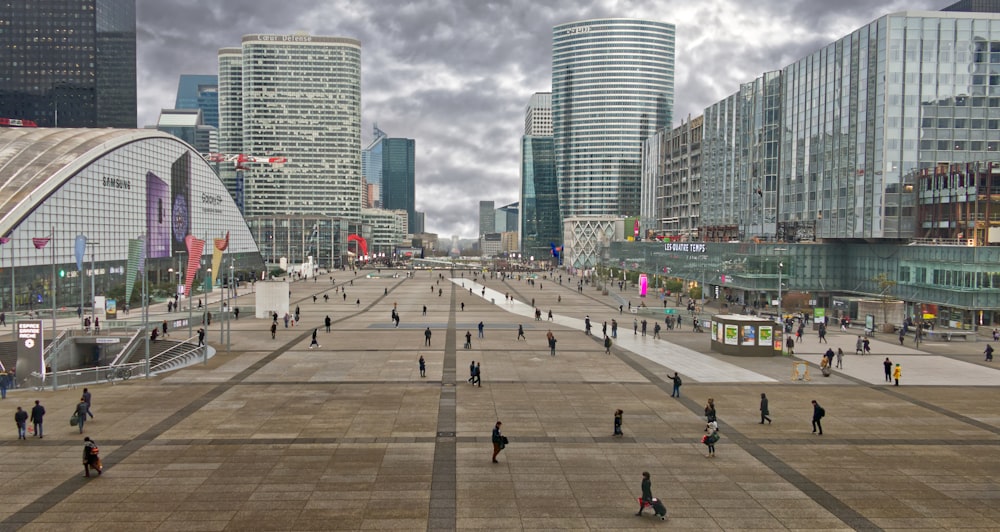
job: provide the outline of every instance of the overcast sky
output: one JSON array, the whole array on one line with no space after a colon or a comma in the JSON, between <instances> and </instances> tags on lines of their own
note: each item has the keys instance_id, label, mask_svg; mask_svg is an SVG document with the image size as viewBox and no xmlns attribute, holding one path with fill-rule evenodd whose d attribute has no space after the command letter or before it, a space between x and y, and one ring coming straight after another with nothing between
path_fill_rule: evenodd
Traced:
<instances>
[{"instance_id":1,"label":"overcast sky","mask_svg":"<svg viewBox=\"0 0 1000 532\"><path fill-rule=\"evenodd\" d=\"M551 29L559 23L601 17L628 17L663 21L676 25L675 126L683 118L696 115L765 71L779 69L882 15L903 10L937 10L953 2L946 0L762 0L751 2L720 0L428 0L411 2L399 0L348 1L344 0L138 0L138 94L140 127L155 123L160 108L172 108L179 74L217 74L217 49L240 45L241 35L256 33L286 34L302 31L312 34L355 38L362 42L362 139L368 144L374 122L390 136L416 139L416 210L426 212L426 230L447 237L457 234L467 238L478 233L478 201L494 200L497 207L519 200L519 139L523 132L524 108L533 92L551 91Z\"/></svg>"}]
</instances>

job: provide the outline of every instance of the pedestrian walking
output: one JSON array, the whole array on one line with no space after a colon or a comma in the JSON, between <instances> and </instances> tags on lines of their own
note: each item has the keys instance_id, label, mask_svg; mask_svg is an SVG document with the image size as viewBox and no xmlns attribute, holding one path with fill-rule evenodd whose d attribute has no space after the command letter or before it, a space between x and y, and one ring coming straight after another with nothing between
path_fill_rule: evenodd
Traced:
<instances>
[{"instance_id":1,"label":"pedestrian walking","mask_svg":"<svg viewBox=\"0 0 1000 532\"><path fill-rule=\"evenodd\" d=\"M43 419L46 411L44 407L40 404L39 400L35 400L30 416L30 420L32 423L35 436L39 438L43 438Z\"/></svg>"},{"instance_id":2,"label":"pedestrian walking","mask_svg":"<svg viewBox=\"0 0 1000 532\"><path fill-rule=\"evenodd\" d=\"M82 395L83 400L87 405L87 413L92 420L94 417L91 410L92 402L92 394L90 393L88 388L84 388Z\"/></svg>"},{"instance_id":3,"label":"pedestrian walking","mask_svg":"<svg viewBox=\"0 0 1000 532\"><path fill-rule=\"evenodd\" d=\"M900 330L898 336L899 346L903 346L905 338L906 331L905 328L900 328Z\"/></svg>"},{"instance_id":4,"label":"pedestrian walking","mask_svg":"<svg viewBox=\"0 0 1000 532\"><path fill-rule=\"evenodd\" d=\"M552 310L550 308L548 311L547 321L554 321L553 316Z\"/></svg>"},{"instance_id":5,"label":"pedestrian walking","mask_svg":"<svg viewBox=\"0 0 1000 532\"><path fill-rule=\"evenodd\" d=\"M81 397L75 408L74 415L77 419L77 425L79 429L79 433L83 432L84 425L87 418L87 413L88 407L86 401Z\"/></svg>"},{"instance_id":6,"label":"pedestrian walking","mask_svg":"<svg viewBox=\"0 0 1000 532\"><path fill-rule=\"evenodd\" d=\"M276 336L277 324L276 322L272 322L270 329L272 339L275 339Z\"/></svg>"},{"instance_id":7,"label":"pedestrian walking","mask_svg":"<svg viewBox=\"0 0 1000 532\"><path fill-rule=\"evenodd\" d=\"M623 436L622 427L623 410L617 409L614 414L614 429L613 436L617 436L619 437Z\"/></svg>"},{"instance_id":8,"label":"pedestrian walking","mask_svg":"<svg viewBox=\"0 0 1000 532\"><path fill-rule=\"evenodd\" d=\"M604 339L605 354L611 355L610 351L612 345L612 341L609 336L605 336Z\"/></svg>"},{"instance_id":9,"label":"pedestrian walking","mask_svg":"<svg viewBox=\"0 0 1000 532\"><path fill-rule=\"evenodd\" d=\"M682 380L679 376L675 370L674 376L670 377L673 383L673 387L671 397L680 398L680 388L682 384Z\"/></svg>"},{"instance_id":10,"label":"pedestrian walking","mask_svg":"<svg viewBox=\"0 0 1000 532\"><path fill-rule=\"evenodd\" d=\"M467 331L465 336L466 340L464 348L467 349L471 349L472 347L472 336L471 331Z\"/></svg>"},{"instance_id":11,"label":"pedestrian walking","mask_svg":"<svg viewBox=\"0 0 1000 532\"><path fill-rule=\"evenodd\" d=\"M826 326L825 324L820 324L818 331L818 336L820 344L821 343L828 343L826 339L826 335L827 331Z\"/></svg>"},{"instance_id":12,"label":"pedestrian walking","mask_svg":"<svg viewBox=\"0 0 1000 532\"><path fill-rule=\"evenodd\" d=\"M891 382L892 369L893 365L888 356L883 362L885 382Z\"/></svg>"},{"instance_id":13,"label":"pedestrian walking","mask_svg":"<svg viewBox=\"0 0 1000 532\"><path fill-rule=\"evenodd\" d=\"M311 341L309 348L311 349L315 347L322 347L318 343L317 335L318 333L318 329L314 328L314 330L312 334Z\"/></svg>"},{"instance_id":14,"label":"pedestrian walking","mask_svg":"<svg viewBox=\"0 0 1000 532\"><path fill-rule=\"evenodd\" d=\"M868 355L871 354L870 341L868 338L864 338L863 343L863 351L864 355Z\"/></svg>"},{"instance_id":15,"label":"pedestrian walking","mask_svg":"<svg viewBox=\"0 0 1000 532\"><path fill-rule=\"evenodd\" d=\"M818 429L818 435L822 435L823 431L821 423L821 419L825 416L825 409L819 405L816 400L812 400L811 403L813 405L812 428L812 433L817 433Z\"/></svg>"},{"instance_id":16,"label":"pedestrian walking","mask_svg":"<svg viewBox=\"0 0 1000 532\"><path fill-rule=\"evenodd\" d=\"M497 457L501 450L505 449L507 438L501 434L501 429L502 421L497 421L492 432L491 440L493 445L492 463L498 463Z\"/></svg>"},{"instance_id":17,"label":"pedestrian walking","mask_svg":"<svg viewBox=\"0 0 1000 532\"><path fill-rule=\"evenodd\" d=\"M856 342L856 354L859 355L863 355L864 353L864 342L862 336L858 335Z\"/></svg>"},{"instance_id":18,"label":"pedestrian walking","mask_svg":"<svg viewBox=\"0 0 1000 532\"><path fill-rule=\"evenodd\" d=\"M984 351L985 357L985 361L990 362L994 361L993 360L993 354L994 350L990 344L987 344L987 345Z\"/></svg>"},{"instance_id":19,"label":"pedestrian walking","mask_svg":"<svg viewBox=\"0 0 1000 532\"><path fill-rule=\"evenodd\" d=\"M481 367L480 363L476 363L474 372L473 385L478 385L476 386L481 387Z\"/></svg>"},{"instance_id":20,"label":"pedestrian walking","mask_svg":"<svg viewBox=\"0 0 1000 532\"><path fill-rule=\"evenodd\" d=\"M547 340L550 350L550 356L555 356L556 340L551 330L549 330L546 336Z\"/></svg>"},{"instance_id":21,"label":"pedestrian walking","mask_svg":"<svg viewBox=\"0 0 1000 532\"><path fill-rule=\"evenodd\" d=\"M709 398L706 406L704 410L705 412L706 421L710 423L717 421L717 416L716 409L713 398Z\"/></svg>"},{"instance_id":22,"label":"pedestrian walking","mask_svg":"<svg viewBox=\"0 0 1000 532\"><path fill-rule=\"evenodd\" d=\"M326 315L325 320L324 318L325 332L328 332L327 333L331 332L331 327L332 321L329 315Z\"/></svg>"},{"instance_id":23,"label":"pedestrian walking","mask_svg":"<svg viewBox=\"0 0 1000 532\"><path fill-rule=\"evenodd\" d=\"M422 310L422 316L426 316L427 312L427 306L425 305L423 305Z\"/></svg>"},{"instance_id":24,"label":"pedestrian walking","mask_svg":"<svg viewBox=\"0 0 1000 532\"><path fill-rule=\"evenodd\" d=\"M0 371L0 399L6 399L7 390L9 386L10 378L6 371Z\"/></svg>"},{"instance_id":25,"label":"pedestrian walking","mask_svg":"<svg viewBox=\"0 0 1000 532\"><path fill-rule=\"evenodd\" d=\"M478 333L478 338L482 339L483 337L484 339L484 324L481 320L477 325Z\"/></svg>"},{"instance_id":26,"label":"pedestrian walking","mask_svg":"<svg viewBox=\"0 0 1000 532\"><path fill-rule=\"evenodd\" d=\"M524 334L523 325L519 324L518 327L518 335L516 340L525 340L526 342L526 338Z\"/></svg>"},{"instance_id":27,"label":"pedestrian walking","mask_svg":"<svg viewBox=\"0 0 1000 532\"><path fill-rule=\"evenodd\" d=\"M660 324L658 322L654 324L654 332L653 337L654 339L658 339L660 338L660 334L661 328Z\"/></svg>"},{"instance_id":28,"label":"pedestrian walking","mask_svg":"<svg viewBox=\"0 0 1000 532\"><path fill-rule=\"evenodd\" d=\"M771 425L771 420L769 417L769 407L768 400L765 393L761 393L760 408L761 419L760 424L764 424L765 419Z\"/></svg>"},{"instance_id":29,"label":"pedestrian walking","mask_svg":"<svg viewBox=\"0 0 1000 532\"><path fill-rule=\"evenodd\" d=\"M646 336L647 332L647 320L645 319L641 321L641 330L642 336Z\"/></svg>"},{"instance_id":30,"label":"pedestrian walking","mask_svg":"<svg viewBox=\"0 0 1000 532\"><path fill-rule=\"evenodd\" d=\"M602 336L607 336L608 334L608 322L604 321L602 325Z\"/></svg>"},{"instance_id":31,"label":"pedestrian walking","mask_svg":"<svg viewBox=\"0 0 1000 532\"><path fill-rule=\"evenodd\" d=\"M611 336L614 340L615 339L617 338L617 334L618 324L616 320L612 318L611 323Z\"/></svg>"},{"instance_id":32,"label":"pedestrian walking","mask_svg":"<svg viewBox=\"0 0 1000 532\"><path fill-rule=\"evenodd\" d=\"M591 321L589 317L589 315L588 314L585 318L585 331L586 335L590 336L592 327Z\"/></svg>"},{"instance_id":33,"label":"pedestrian walking","mask_svg":"<svg viewBox=\"0 0 1000 532\"><path fill-rule=\"evenodd\" d=\"M469 383L472 384L474 383L476 366L475 360L471 361L469 371L470 369L470 377L468 380Z\"/></svg>"},{"instance_id":34,"label":"pedestrian walking","mask_svg":"<svg viewBox=\"0 0 1000 532\"><path fill-rule=\"evenodd\" d=\"M419 357L418 364L420 375L420 377L425 377L425 368L426 370L425 364L425 360L423 356L422 355Z\"/></svg>"},{"instance_id":35,"label":"pedestrian walking","mask_svg":"<svg viewBox=\"0 0 1000 532\"><path fill-rule=\"evenodd\" d=\"M198 335L198 346L200 347L205 345L204 341L205 335L205 329L203 328L199 328L197 333Z\"/></svg>"},{"instance_id":36,"label":"pedestrian walking","mask_svg":"<svg viewBox=\"0 0 1000 532\"><path fill-rule=\"evenodd\" d=\"M95 470L99 476L103 471L102 463L99 454L99 448L95 442L89 437L84 437L83 460L83 465L85 472L85 477L89 478L91 469Z\"/></svg>"},{"instance_id":37,"label":"pedestrian walking","mask_svg":"<svg viewBox=\"0 0 1000 532\"><path fill-rule=\"evenodd\" d=\"M894 368L892 376L894 380L894 385L899 387L899 383L901 376L901 367L899 363L897 363Z\"/></svg>"},{"instance_id":38,"label":"pedestrian walking","mask_svg":"<svg viewBox=\"0 0 1000 532\"><path fill-rule=\"evenodd\" d=\"M635 317L633 320L633 323L634 335L637 335L638 333L638 321Z\"/></svg>"},{"instance_id":39,"label":"pedestrian walking","mask_svg":"<svg viewBox=\"0 0 1000 532\"><path fill-rule=\"evenodd\" d=\"M6 326L6 317L5 312L0 312L0 325L5 326Z\"/></svg>"},{"instance_id":40,"label":"pedestrian walking","mask_svg":"<svg viewBox=\"0 0 1000 532\"><path fill-rule=\"evenodd\" d=\"M21 406L18 406L14 417L17 428L19 440L26 440L26 423L28 419L28 413L23 410Z\"/></svg>"},{"instance_id":41,"label":"pedestrian walking","mask_svg":"<svg viewBox=\"0 0 1000 532\"><path fill-rule=\"evenodd\" d=\"M432 333L429 327L427 327L424 332L425 342L424 346L430 346L431 344L431 339Z\"/></svg>"},{"instance_id":42,"label":"pedestrian walking","mask_svg":"<svg viewBox=\"0 0 1000 532\"><path fill-rule=\"evenodd\" d=\"M653 497L651 491L651 481L649 472L644 471L642 474L641 491L641 497L639 511L635 514L640 517L646 505L652 505Z\"/></svg>"}]
</instances>

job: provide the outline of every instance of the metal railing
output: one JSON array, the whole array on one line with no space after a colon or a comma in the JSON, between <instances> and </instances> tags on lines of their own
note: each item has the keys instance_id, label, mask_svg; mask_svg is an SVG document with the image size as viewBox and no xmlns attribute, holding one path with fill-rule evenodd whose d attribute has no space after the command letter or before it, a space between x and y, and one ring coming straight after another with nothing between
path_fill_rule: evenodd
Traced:
<instances>
[{"instance_id":1,"label":"metal railing","mask_svg":"<svg viewBox=\"0 0 1000 532\"><path fill-rule=\"evenodd\" d=\"M164 369L174 362L183 358L187 357L193 353L201 352L202 349L207 350L207 346L192 346L189 342L197 337L192 337L164 351L156 356L155 364L151 359L150 364L150 374L153 374Z\"/></svg>"},{"instance_id":2,"label":"metal railing","mask_svg":"<svg viewBox=\"0 0 1000 532\"><path fill-rule=\"evenodd\" d=\"M44 379L38 372L34 372L23 381L24 386L40 390L47 386L51 386L55 389L107 382L114 384L118 381L128 380L134 376L144 376L144 361L130 364L124 364L116 367L108 366L102 366L61 371L46 375Z\"/></svg>"},{"instance_id":3,"label":"metal railing","mask_svg":"<svg viewBox=\"0 0 1000 532\"><path fill-rule=\"evenodd\" d=\"M145 340L145 331L140 328L133 335L120 352L112 361L109 365L113 367L118 365L121 362L126 361L130 358L132 353L138 348L141 343L139 340Z\"/></svg>"}]
</instances>

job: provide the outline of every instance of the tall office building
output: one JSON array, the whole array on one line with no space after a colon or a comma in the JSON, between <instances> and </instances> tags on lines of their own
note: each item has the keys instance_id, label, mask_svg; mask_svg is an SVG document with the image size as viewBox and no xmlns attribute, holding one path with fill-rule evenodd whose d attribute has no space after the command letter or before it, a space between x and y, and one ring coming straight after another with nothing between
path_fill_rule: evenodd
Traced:
<instances>
[{"instance_id":1,"label":"tall office building","mask_svg":"<svg viewBox=\"0 0 1000 532\"><path fill-rule=\"evenodd\" d=\"M225 152L261 156L275 155L288 158L288 163L278 166L255 164L246 169L243 181L246 216L301 214L335 216L356 220L360 217L362 192L360 114L361 101L360 88L361 56L360 42L349 38L303 35L253 35L243 36L241 49L225 48L219 51L220 146Z\"/></svg>"},{"instance_id":2,"label":"tall office building","mask_svg":"<svg viewBox=\"0 0 1000 532\"><path fill-rule=\"evenodd\" d=\"M366 148L362 150L362 174L366 184L380 186L382 183L382 139L389 137L384 131L380 130L376 123L373 127L373 134L374 138ZM373 201L381 201L381 197L375 197Z\"/></svg>"},{"instance_id":3,"label":"tall office building","mask_svg":"<svg viewBox=\"0 0 1000 532\"><path fill-rule=\"evenodd\" d=\"M525 125L521 143L521 166L520 171L521 183L519 200L518 249L525 255L538 258L549 256L552 244L561 245L562 226L560 217L552 131L552 104L551 93L534 93L525 109Z\"/></svg>"},{"instance_id":4,"label":"tall office building","mask_svg":"<svg viewBox=\"0 0 1000 532\"><path fill-rule=\"evenodd\" d=\"M596 19L560 24L553 29L552 90L552 121L556 168L562 217L588 215L614 215L635 216L640 214L640 170L642 141L658 129L671 125L674 84L674 54L675 30L673 24L635 19Z\"/></svg>"},{"instance_id":5,"label":"tall office building","mask_svg":"<svg viewBox=\"0 0 1000 532\"><path fill-rule=\"evenodd\" d=\"M553 136L552 119L552 96L551 92L540 92L532 95L526 108L525 115L525 120L524 135L533 136Z\"/></svg>"},{"instance_id":6,"label":"tall office building","mask_svg":"<svg viewBox=\"0 0 1000 532\"><path fill-rule=\"evenodd\" d=\"M479 201L479 236L495 232L495 205L494 201Z\"/></svg>"},{"instance_id":7,"label":"tall office building","mask_svg":"<svg viewBox=\"0 0 1000 532\"><path fill-rule=\"evenodd\" d=\"M182 74L179 79L175 103L175 109L200 109L202 113L202 124L219 128L218 91L218 75L204 75Z\"/></svg>"},{"instance_id":8,"label":"tall office building","mask_svg":"<svg viewBox=\"0 0 1000 532\"><path fill-rule=\"evenodd\" d=\"M415 140L403 138L383 138L382 144L381 160L382 164L381 177L382 182L380 192L382 208L390 210L404 210L407 214L407 227L411 228L416 226L415 195Z\"/></svg>"},{"instance_id":9,"label":"tall office building","mask_svg":"<svg viewBox=\"0 0 1000 532\"><path fill-rule=\"evenodd\" d=\"M96 127L135 128L137 123L136 67L136 27L135 0L32 0L0 3L0 117L32 120L42 127Z\"/></svg>"}]
</instances>

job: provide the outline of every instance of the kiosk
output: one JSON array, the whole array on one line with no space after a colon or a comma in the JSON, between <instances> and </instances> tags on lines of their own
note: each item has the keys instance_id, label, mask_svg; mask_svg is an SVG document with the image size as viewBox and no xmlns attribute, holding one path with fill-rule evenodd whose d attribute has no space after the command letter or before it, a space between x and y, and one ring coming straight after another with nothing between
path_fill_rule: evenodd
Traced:
<instances>
[{"instance_id":1,"label":"kiosk","mask_svg":"<svg viewBox=\"0 0 1000 532\"><path fill-rule=\"evenodd\" d=\"M773 356L781 354L782 348L782 339L781 330L777 323L769 320L753 316L729 314L713 316L711 322L711 349L720 353L737 356Z\"/></svg>"}]
</instances>

